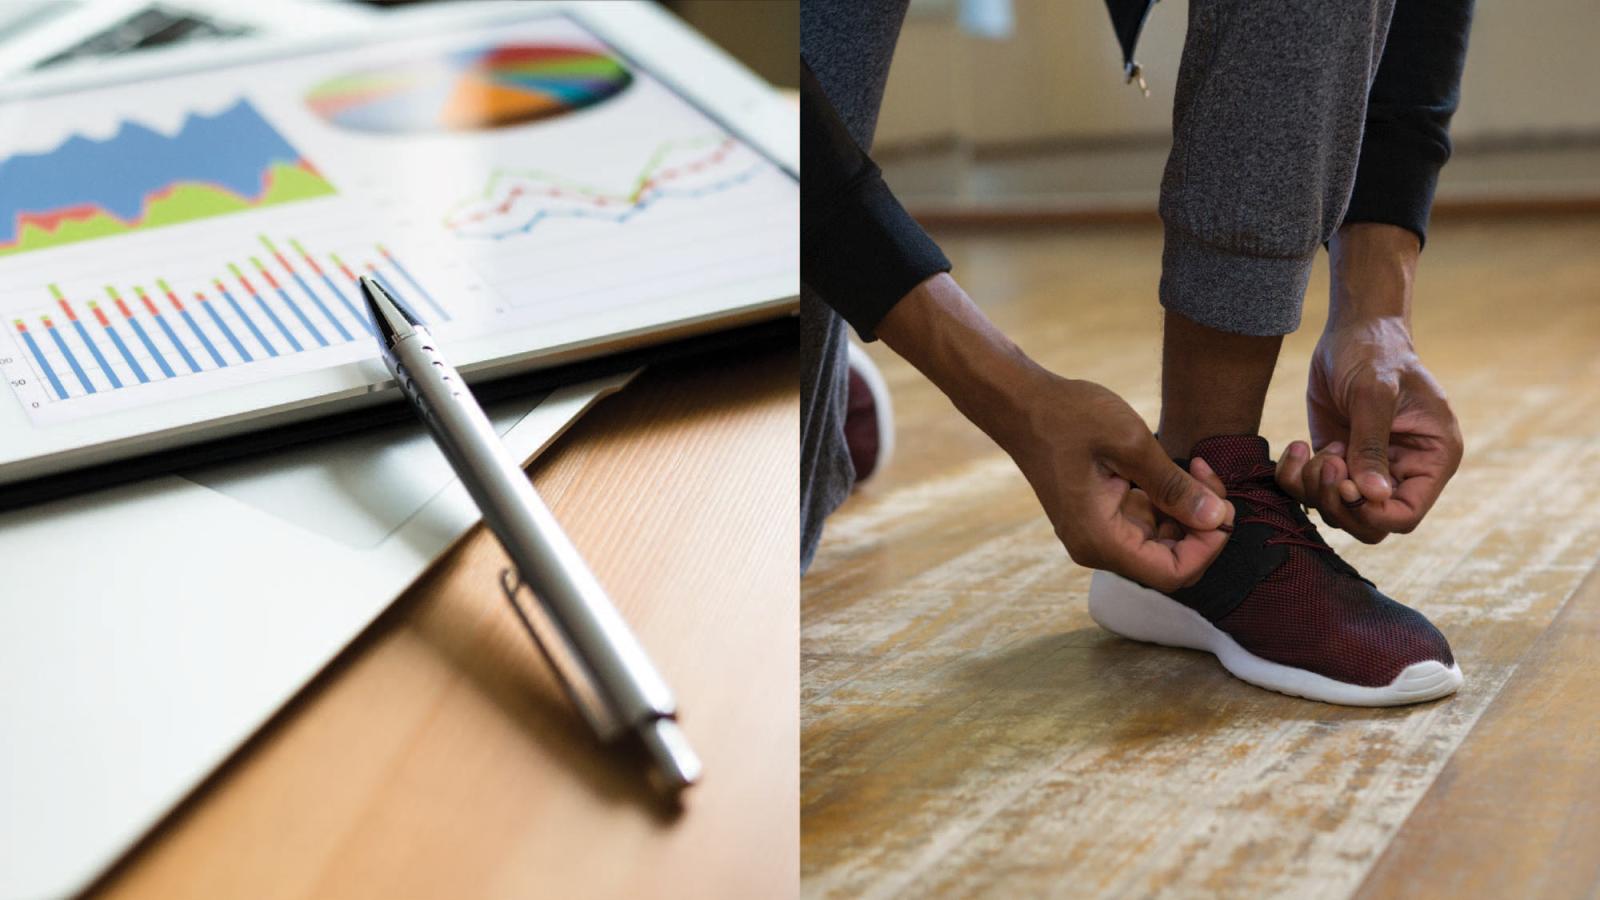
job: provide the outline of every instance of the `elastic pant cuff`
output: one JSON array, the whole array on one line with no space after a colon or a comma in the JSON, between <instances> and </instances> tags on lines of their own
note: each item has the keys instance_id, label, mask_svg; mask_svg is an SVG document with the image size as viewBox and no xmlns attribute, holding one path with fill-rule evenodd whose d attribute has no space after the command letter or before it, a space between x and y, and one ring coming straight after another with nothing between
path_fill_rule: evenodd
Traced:
<instances>
[{"instance_id":1,"label":"elastic pant cuff","mask_svg":"<svg viewBox=\"0 0 1600 900\"><path fill-rule=\"evenodd\" d=\"M1314 253L1303 258L1249 256L1230 252L1204 242L1187 233L1167 227L1159 292L1161 306L1201 325L1224 332L1256 336L1277 336L1292 333L1299 327L1304 297L1314 260Z\"/></svg>"}]
</instances>

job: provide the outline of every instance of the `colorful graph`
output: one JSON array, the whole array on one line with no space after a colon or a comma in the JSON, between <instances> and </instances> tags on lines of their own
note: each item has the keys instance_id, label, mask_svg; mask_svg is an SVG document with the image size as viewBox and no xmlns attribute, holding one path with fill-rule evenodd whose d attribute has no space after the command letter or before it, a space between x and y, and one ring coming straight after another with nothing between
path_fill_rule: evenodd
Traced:
<instances>
[{"instance_id":1,"label":"colorful graph","mask_svg":"<svg viewBox=\"0 0 1600 900\"><path fill-rule=\"evenodd\" d=\"M411 63L353 73L324 82L312 90L306 101L327 122L349 130L382 133L402 133L493 129L555 117L598 104L624 91L634 78L618 59L598 50L573 46L520 44L482 48L455 54L431 63Z\"/></svg>"},{"instance_id":2,"label":"colorful graph","mask_svg":"<svg viewBox=\"0 0 1600 900\"><path fill-rule=\"evenodd\" d=\"M124 123L112 137L100 141L76 135L49 152L0 158L0 256L122 234L332 194L335 188L244 99L216 115L190 115L176 134L169 137L137 123Z\"/></svg>"},{"instance_id":3,"label":"colorful graph","mask_svg":"<svg viewBox=\"0 0 1600 900\"><path fill-rule=\"evenodd\" d=\"M359 341L372 343L374 331L357 287L358 271L373 274L422 321L447 321L451 318L388 246L377 244L354 266L338 253L314 253L291 237L281 244L262 234L258 251L240 255L240 260L223 264L211 280L176 287L161 276L128 285L105 285L93 291L70 291L54 283L43 288L53 305L13 319L12 325L44 390L42 401L62 401Z\"/></svg>"},{"instance_id":4,"label":"colorful graph","mask_svg":"<svg viewBox=\"0 0 1600 900\"><path fill-rule=\"evenodd\" d=\"M563 218L599 220L623 224L661 200L694 198L724 192L746 182L772 166L731 136L718 135L660 143L649 155L643 167L623 185L607 188L571 180L555 173L535 169L495 170L480 193L457 204L445 217L444 226L462 238L501 239L530 232L547 220Z\"/></svg>"}]
</instances>

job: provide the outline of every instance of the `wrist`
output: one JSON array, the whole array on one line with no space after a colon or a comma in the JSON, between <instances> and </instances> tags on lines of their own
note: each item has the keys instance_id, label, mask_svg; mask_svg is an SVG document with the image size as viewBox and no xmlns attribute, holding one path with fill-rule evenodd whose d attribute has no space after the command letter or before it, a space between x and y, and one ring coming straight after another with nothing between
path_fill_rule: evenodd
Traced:
<instances>
[{"instance_id":1,"label":"wrist","mask_svg":"<svg viewBox=\"0 0 1600 900\"><path fill-rule=\"evenodd\" d=\"M939 274L923 282L895 304L876 329L876 335L935 384L966 417L1009 452L1019 440L1026 440L1028 399L1044 383L1055 377L1038 365L988 320L972 300L948 274Z\"/></svg>"},{"instance_id":2,"label":"wrist","mask_svg":"<svg viewBox=\"0 0 1600 900\"><path fill-rule=\"evenodd\" d=\"M1329 244L1330 268L1330 306L1326 329L1330 332L1376 320L1397 322L1410 334L1412 289L1421 243L1413 232L1397 226L1380 223L1351 223L1340 227Z\"/></svg>"}]
</instances>

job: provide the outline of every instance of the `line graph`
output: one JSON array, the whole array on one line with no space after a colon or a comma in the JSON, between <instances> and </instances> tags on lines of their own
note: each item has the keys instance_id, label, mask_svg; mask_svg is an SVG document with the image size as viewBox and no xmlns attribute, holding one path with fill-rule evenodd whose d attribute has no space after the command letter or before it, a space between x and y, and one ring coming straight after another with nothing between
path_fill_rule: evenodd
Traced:
<instances>
[{"instance_id":1,"label":"line graph","mask_svg":"<svg viewBox=\"0 0 1600 900\"><path fill-rule=\"evenodd\" d=\"M458 202L444 217L444 226L460 238L498 240L529 233L551 219L584 219L623 224L664 200L688 200L731 191L773 167L730 135L717 135L684 140L664 141L653 150L640 170L621 188L605 188L540 169L496 169L477 196Z\"/></svg>"},{"instance_id":2,"label":"line graph","mask_svg":"<svg viewBox=\"0 0 1600 900\"><path fill-rule=\"evenodd\" d=\"M175 135L166 136L138 123L125 121L111 137L97 140L74 134L49 152L0 157L0 256L85 241L333 194L335 188L246 100L242 99L215 115L189 114Z\"/></svg>"}]
</instances>

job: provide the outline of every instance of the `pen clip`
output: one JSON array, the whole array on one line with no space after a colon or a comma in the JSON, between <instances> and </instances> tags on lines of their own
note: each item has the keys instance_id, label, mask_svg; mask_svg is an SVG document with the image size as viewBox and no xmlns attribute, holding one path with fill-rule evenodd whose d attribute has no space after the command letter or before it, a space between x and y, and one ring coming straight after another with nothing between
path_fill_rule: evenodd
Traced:
<instances>
[{"instance_id":1,"label":"pen clip","mask_svg":"<svg viewBox=\"0 0 1600 900\"><path fill-rule=\"evenodd\" d=\"M599 686L582 662L572 651L564 634L538 601L532 590L513 567L502 570L500 580L501 586L513 610L556 674L566 693L603 741L609 742L621 736L626 729L625 725L613 712ZM528 595L534 602L524 604L520 599L523 587L528 587Z\"/></svg>"}]
</instances>

